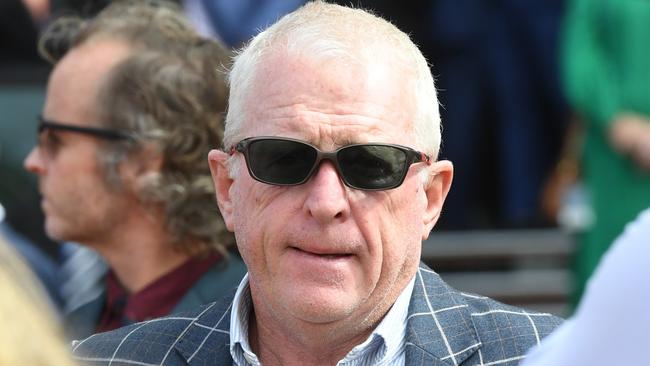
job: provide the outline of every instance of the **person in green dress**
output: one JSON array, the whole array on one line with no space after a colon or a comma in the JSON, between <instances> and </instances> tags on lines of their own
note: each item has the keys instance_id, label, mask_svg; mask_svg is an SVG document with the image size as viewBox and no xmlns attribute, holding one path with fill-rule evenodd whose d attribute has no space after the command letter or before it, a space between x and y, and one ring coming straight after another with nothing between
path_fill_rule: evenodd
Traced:
<instances>
[{"instance_id":1,"label":"person in green dress","mask_svg":"<svg viewBox=\"0 0 650 366\"><path fill-rule=\"evenodd\" d=\"M575 263L576 282L575 301L579 299L584 289L585 283L614 238L622 232L626 222L630 221L643 209L650 205L650 31L650 1L626 0L572 0L568 9L563 57L564 78L567 96L573 108L584 123L585 130L584 147L582 158L583 178L590 195L595 219L589 228L581 236Z\"/></svg>"}]
</instances>

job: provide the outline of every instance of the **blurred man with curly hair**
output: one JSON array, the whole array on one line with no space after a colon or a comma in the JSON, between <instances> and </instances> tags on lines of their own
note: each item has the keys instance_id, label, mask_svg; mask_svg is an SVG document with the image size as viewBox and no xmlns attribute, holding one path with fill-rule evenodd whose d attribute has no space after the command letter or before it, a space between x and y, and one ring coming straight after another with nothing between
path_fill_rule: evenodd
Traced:
<instances>
[{"instance_id":1,"label":"blurred man with curly hair","mask_svg":"<svg viewBox=\"0 0 650 366\"><path fill-rule=\"evenodd\" d=\"M44 57L55 63L47 88L47 97L38 128L38 143L26 158L24 167L38 176L47 233L54 239L77 242L98 251L110 268L104 280L104 295L66 315L70 336L78 337L182 310L217 299L238 282L246 271L240 259L227 253L234 240L226 229L214 200L214 191L206 158L210 149L220 146L223 133L222 115L226 106L227 86L220 71L229 61L229 52L214 41L198 36L175 5L159 1L123 1L114 3L92 20L70 18L59 19L44 34L39 46Z\"/></svg>"}]
</instances>

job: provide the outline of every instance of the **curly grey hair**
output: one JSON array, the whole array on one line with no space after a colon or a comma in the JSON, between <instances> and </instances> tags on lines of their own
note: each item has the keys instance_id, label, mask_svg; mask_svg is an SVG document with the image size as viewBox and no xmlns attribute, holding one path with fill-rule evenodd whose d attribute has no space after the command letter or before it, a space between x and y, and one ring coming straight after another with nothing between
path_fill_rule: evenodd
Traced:
<instances>
[{"instance_id":1,"label":"curly grey hair","mask_svg":"<svg viewBox=\"0 0 650 366\"><path fill-rule=\"evenodd\" d=\"M230 53L215 41L201 37L194 31L175 4L157 0L115 1L95 18L87 21L73 18L63 18L52 24L43 35L39 45L42 56L55 63L70 49L92 41L107 39L125 42L132 50L131 54L111 70L105 84L101 86L98 103L100 122L103 126L127 132L132 138L120 141L105 142L102 153L98 158L105 168L105 178L109 186L120 188L121 184L118 168L121 162L140 153L145 145L153 145L162 157L161 171L149 177L138 193L142 203L165 207L167 228L172 236L172 244L178 249L193 253L214 249L225 255L226 248L234 244L233 236L227 230L214 200L214 190L206 158L210 149L220 146L223 136L223 116L227 99L227 87L222 70L229 64Z\"/></svg>"}]
</instances>

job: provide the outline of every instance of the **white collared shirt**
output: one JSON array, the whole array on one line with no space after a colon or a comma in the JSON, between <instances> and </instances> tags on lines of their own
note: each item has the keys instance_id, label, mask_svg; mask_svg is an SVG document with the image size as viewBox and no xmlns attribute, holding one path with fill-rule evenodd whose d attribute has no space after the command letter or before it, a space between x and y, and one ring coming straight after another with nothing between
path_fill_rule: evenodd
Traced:
<instances>
[{"instance_id":1,"label":"white collared shirt","mask_svg":"<svg viewBox=\"0 0 650 366\"><path fill-rule=\"evenodd\" d=\"M389 311L372 333L364 342L354 347L343 359L338 362L336 366L364 366L368 365L395 366L405 365L405 336L408 308L415 281L415 275L405 288ZM230 323L230 352L236 366L261 366L259 359L251 349L248 338L249 320L252 303L248 278L248 274L246 274L239 285L233 301Z\"/></svg>"}]
</instances>

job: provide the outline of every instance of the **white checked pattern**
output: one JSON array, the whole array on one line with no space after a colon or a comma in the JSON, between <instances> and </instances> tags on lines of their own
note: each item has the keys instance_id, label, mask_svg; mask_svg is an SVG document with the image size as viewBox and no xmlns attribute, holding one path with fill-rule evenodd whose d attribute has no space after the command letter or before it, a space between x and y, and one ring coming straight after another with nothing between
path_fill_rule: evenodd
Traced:
<instances>
[{"instance_id":1,"label":"white checked pattern","mask_svg":"<svg viewBox=\"0 0 650 366\"><path fill-rule=\"evenodd\" d=\"M459 364L456 359L456 355L452 351L451 346L445 333L436 314L436 311L431 304L431 301L428 295L422 276L422 272L427 270L420 268L417 275L420 280L420 284L422 288L428 309L429 309L429 313L434 321L436 326L440 333L442 339L449 354L449 356L443 358L451 357L452 360L455 366ZM434 274L436 272L429 271Z\"/></svg>"},{"instance_id":2,"label":"white checked pattern","mask_svg":"<svg viewBox=\"0 0 650 366\"><path fill-rule=\"evenodd\" d=\"M191 362L194 358L201 350L206 342L213 333L217 333L229 336L229 331L219 328L227 314L230 312L230 307L222 314L215 325L200 324L200 318L215 307L217 303L213 303L203 308L195 317L170 316L168 317L155 319L135 324L129 327L121 328L121 330L128 331L124 337L119 342L110 358L100 357L92 357L76 356L77 359L84 362L90 362L111 365L127 365L160 366L174 363L168 363L176 346L192 327L196 327L207 331L200 344L193 353L188 357L187 362ZM121 357L117 357L122 347L130 339L128 338L139 332L146 332L145 327L155 327L158 322L163 323L175 322L185 326L180 333L166 349L160 362L147 362ZM105 334L96 334L80 342L75 342L73 349L73 354L87 342L94 342L95 338L101 337Z\"/></svg>"},{"instance_id":3,"label":"white checked pattern","mask_svg":"<svg viewBox=\"0 0 650 366\"><path fill-rule=\"evenodd\" d=\"M458 292L447 286L435 272L425 266L421 266L418 273L419 280L412 298L409 319L410 338L416 339L420 344L411 341L407 358L413 364L435 364L434 359L442 361L446 364L455 366L462 365L517 365L529 348L539 343L541 338L547 335L560 323L559 319L549 314L534 313L502 304L483 296ZM420 308L424 311L413 311Z\"/></svg>"},{"instance_id":4,"label":"white checked pattern","mask_svg":"<svg viewBox=\"0 0 650 366\"><path fill-rule=\"evenodd\" d=\"M132 330L122 339L112 355L110 359L80 357L77 359L84 361L108 361L108 364L111 365L117 362L121 363L137 365L156 366L164 365L166 360L176 344L199 317L211 308L215 304L212 304L200 313L199 316L191 318L183 317L171 317L154 319L146 322L135 324ZM128 337L137 331L146 326L159 321L167 321L169 320L175 320L188 321L188 324L168 349L160 363L155 364L135 361L116 357L122 345L127 341ZM92 339L95 335L93 335L85 340L77 343L73 350L73 354L78 347L82 346L84 342ZM196 326L207 328L211 332L217 329L202 325L197 323ZM199 351L201 347L197 348L197 352ZM207 336L204 340L207 340Z\"/></svg>"},{"instance_id":5,"label":"white checked pattern","mask_svg":"<svg viewBox=\"0 0 650 366\"><path fill-rule=\"evenodd\" d=\"M428 267L421 265L416 277L407 317L405 352L406 365L492 366L516 366L529 348L535 345L559 324L560 320L552 315L535 313L502 304L485 297L461 293L449 287ZM234 365L230 353L230 318L233 293L221 301L199 309L192 313L148 321L114 331L93 336L74 345L74 354L77 359L92 365L140 365L144 366L207 365Z\"/></svg>"}]
</instances>

